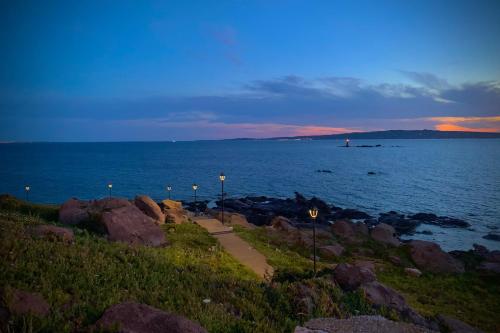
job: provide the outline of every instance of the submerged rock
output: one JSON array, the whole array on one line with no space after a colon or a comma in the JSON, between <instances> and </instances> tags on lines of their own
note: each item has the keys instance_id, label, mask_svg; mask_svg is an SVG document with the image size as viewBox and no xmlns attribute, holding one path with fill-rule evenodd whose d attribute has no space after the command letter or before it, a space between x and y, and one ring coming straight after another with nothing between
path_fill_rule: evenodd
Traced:
<instances>
[{"instance_id":1,"label":"submerged rock","mask_svg":"<svg viewBox=\"0 0 500 333\"><path fill-rule=\"evenodd\" d=\"M493 233L491 232L486 235L482 237L484 238L484 239L496 241L500 241L500 234L496 233Z\"/></svg>"},{"instance_id":2,"label":"submerged rock","mask_svg":"<svg viewBox=\"0 0 500 333\"><path fill-rule=\"evenodd\" d=\"M96 323L96 327L102 330L118 328L118 332L129 333L161 333L165 332L174 333L207 333L207 330L197 323L182 316L160 310L147 305L138 303L127 302L114 305L107 309L103 315Z\"/></svg>"}]
</instances>

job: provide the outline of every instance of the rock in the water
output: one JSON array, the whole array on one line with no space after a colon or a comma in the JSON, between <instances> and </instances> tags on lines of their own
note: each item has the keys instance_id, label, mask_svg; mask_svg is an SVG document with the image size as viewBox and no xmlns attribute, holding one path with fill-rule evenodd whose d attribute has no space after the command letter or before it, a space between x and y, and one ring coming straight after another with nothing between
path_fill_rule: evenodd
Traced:
<instances>
[{"instance_id":1,"label":"rock in the water","mask_svg":"<svg viewBox=\"0 0 500 333\"><path fill-rule=\"evenodd\" d=\"M482 237L485 239L496 241L500 241L500 234L497 233L493 233L491 232L486 235Z\"/></svg>"},{"instance_id":2,"label":"rock in the water","mask_svg":"<svg viewBox=\"0 0 500 333\"><path fill-rule=\"evenodd\" d=\"M394 246L399 246L400 242L396 235L395 229L389 225L385 224L386 223L382 223L378 225L371 231L371 237L375 240L382 243Z\"/></svg>"},{"instance_id":3,"label":"rock in the water","mask_svg":"<svg viewBox=\"0 0 500 333\"><path fill-rule=\"evenodd\" d=\"M142 213L137 207L131 205L129 206L123 207L104 212L102 215L102 222L105 226L110 240L124 242L130 244L138 244L150 246L159 246L164 245L167 243L164 232L162 230L154 221L154 220Z\"/></svg>"},{"instance_id":4,"label":"rock in the water","mask_svg":"<svg viewBox=\"0 0 500 333\"><path fill-rule=\"evenodd\" d=\"M158 224L165 224L165 216L160 208L157 203L148 196L144 195L140 196L136 196L134 202L135 206L139 208L142 212L153 219Z\"/></svg>"},{"instance_id":5,"label":"rock in the water","mask_svg":"<svg viewBox=\"0 0 500 333\"><path fill-rule=\"evenodd\" d=\"M335 243L337 244L321 246L319 249L320 254L327 257L339 257L343 254L344 250L344 247L339 244Z\"/></svg>"},{"instance_id":6,"label":"rock in the water","mask_svg":"<svg viewBox=\"0 0 500 333\"><path fill-rule=\"evenodd\" d=\"M441 250L440 246L432 242L418 240L414 240L409 243L411 251L410 251L412 259L420 269L434 273L464 273L464 268L463 264L448 253Z\"/></svg>"},{"instance_id":7,"label":"rock in the water","mask_svg":"<svg viewBox=\"0 0 500 333\"><path fill-rule=\"evenodd\" d=\"M74 240L74 232L70 229L59 227L52 225L38 225L32 228L32 234L36 237L50 239L60 240L67 243L72 243Z\"/></svg>"},{"instance_id":8,"label":"rock in the water","mask_svg":"<svg viewBox=\"0 0 500 333\"><path fill-rule=\"evenodd\" d=\"M445 327L446 331L446 332L453 333L481 333L483 332L455 318L449 317L451 316L442 315L438 315L438 317L437 318L441 325Z\"/></svg>"},{"instance_id":9,"label":"rock in the water","mask_svg":"<svg viewBox=\"0 0 500 333\"><path fill-rule=\"evenodd\" d=\"M342 288L342 289L351 291L357 289L360 285L374 281L375 281L376 277L373 271L364 267L360 267L356 265L341 263L334 269L333 274L335 280Z\"/></svg>"},{"instance_id":10,"label":"rock in the water","mask_svg":"<svg viewBox=\"0 0 500 333\"><path fill-rule=\"evenodd\" d=\"M378 219L378 223L383 223L391 226L395 229L398 234L412 234L416 231L414 230L422 223L419 221L411 219L407 219L404 214L400 214L394 211L392 211L385 213L381 213Z\"/></svg>"},{"instance_id":11,"label":"rock in the water","mask_svg":"<svg viewBox=\"0 0 500 333\"><path fill-rule=\"evenodd\" d=\"M381 333L430 333L437 332L416 325L403 322L399 322L391 321L381 316L370 316L364 315L362 316L355 316L347 319L329 318L317 318L307 321L301 328L300 326L295 329L294 333L368 333L372 332Z\"/></svg>"},{"instance_id":12,"label":"rock in the water","mask_svg":"<svg viewBox=\"0 0 500 333\"><path fill-rule=\"evenodd\" d=\"M429 222L437 220L438 216L434 214L430 213L419 213L409 216L411 219L418 220L422 221Z\"/></svg>"},{"instance_id":13,"label":"rock in the water","mask_svg":"<svg viewBox=\"0 0 500 333\"><path fill-rule=\"evenodd\" d=\"M421 276L422 272L419 270L415 268L405 268L404 270L406 274L412 276L417 277Z\"/></svg>"},{"instance_id":14,"label":"rock in the water","mask_svg":"<svg viewBox=\"0 0 500 333\"><path fill-rule=\"evenodd\" d=\"M7 307L12 314L20 316L33 315L39 317L46 317L50 312L50 306L40 294L36 293L32 293L16 289L11 289L9 293L6 298Z\"/></svg>"},{"instance_id":15,"label":"rock in the water","mask_svg":"<svg viewBox=\"0 0 500 333\"><path fill-rule=\"evenodd\" d=\"M107 309L103 315L96 323L97 329L112 329L118 326L118 332L127 333L162 333L166 332L171 333L207 333L207 331L197 323L179 315L163 311L144 304L128 302L114 305Z\"/></svg>"}]
</instances>

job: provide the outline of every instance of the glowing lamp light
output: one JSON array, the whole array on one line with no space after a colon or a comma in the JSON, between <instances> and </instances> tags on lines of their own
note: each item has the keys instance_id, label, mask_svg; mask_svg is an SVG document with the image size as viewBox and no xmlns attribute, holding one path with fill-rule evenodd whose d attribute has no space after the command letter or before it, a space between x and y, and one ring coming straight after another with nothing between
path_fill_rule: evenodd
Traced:
<instances>
[{"instance_id":1,"label":"glowing lamp light","mask_svg":"<svg viewBox=\"0 0 500 333\"><path fill-rule=\"evenodd\" d=\"M193 184L192 187L195 192L198 188L198 185L197 184Z\"/></svg>"},{"instance_id":2,"label":"glowing lamp light","mask_svg":"<svg viewBox=\"0 0 500 333\"><path fill-rule=\"evenodd\" d=\"M30 186L28 185L27 184L24 188L26 192L29 192L30 190Z\"/></svg>"},{"instance_id":3,"label":"glowing lamp light","mask_svg":"<svg viewBox=\"0 0 500 333\"><path fill-rule=\"evenodd\" d=\"M219 178L221 182L225 181L226 175L225 177L224 173L221 172L219 176Z\"/></svg>"},{"instance_id":4,"label":"glowing lamp light","mask_svg":"<svg viewBox=\"0 0 500 333\"><path fill-rule=\"evenodd\" d=\"M112 189L113 186L112 183L108 183L107 187L109 188L107 189Z\"/></svg>"},{"instance_id":5,"label":"glowing lamp light","mask_svg":"<svg viewBox=\"0 0 500 333\"><path fill-rule=\"evenodd\" d=\"M318 215L318 209L315 207L311 208L313 209L309 209L309 215L310 215L312 219L316 219Z\"/></svg>"}]
</instances>

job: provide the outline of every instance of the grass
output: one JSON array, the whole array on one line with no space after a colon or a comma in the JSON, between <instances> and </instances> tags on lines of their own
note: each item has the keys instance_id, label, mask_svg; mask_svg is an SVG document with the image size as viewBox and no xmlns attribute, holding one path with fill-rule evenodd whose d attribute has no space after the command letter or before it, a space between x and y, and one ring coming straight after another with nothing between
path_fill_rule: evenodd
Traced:
<instances>
[{"instance_id":1,"label":"grass","mask_svg":"<svg viewBox=\"0 0 500 333\"><path fill-rule=\"evenodd\" d=\"M75 228L76 240L74 244L32 238L27 231L33 225L44 223L56 223L57 207L34 205L7 197L0 197L0 286L41 293L51 306L52 311L48 318L12 318L8 329L17 332L62 332L85 331L99 318L107 307L122 301L135 301L180 314L198 322L210 332L292 332L295 326L312 317L345 317L355 314L381 314L394 319L392 313L372 308L361 292L345 293L336 286L331 277L332 260L322 259L318 266L320 271L317 277L313 277L311 255L309 250L288 244L279 235L267 232L266 228L246 229L236 226L235 231L267 257L276 272L272 282L266 283L227 254L205 230L194 224L167 225L163 227L171 246L163 248L132 247L118 243L110 243L100 236ZM500 287L498 276L480 275L472 272L454 276L425 274L419 278L407 276L402 269L389 263L388 258L392 254L400 257L405 267L413 266L407 247L389 248L367 239L359 245L345 245L346 253L338 262L357 260L357 251L364 248L365 258L377 261L381 267L377 274L379 280L403 293L410 305L425 316L448 314L488 332L500 332L497 315L500 311Z\"/></svg>"}]
</instances>

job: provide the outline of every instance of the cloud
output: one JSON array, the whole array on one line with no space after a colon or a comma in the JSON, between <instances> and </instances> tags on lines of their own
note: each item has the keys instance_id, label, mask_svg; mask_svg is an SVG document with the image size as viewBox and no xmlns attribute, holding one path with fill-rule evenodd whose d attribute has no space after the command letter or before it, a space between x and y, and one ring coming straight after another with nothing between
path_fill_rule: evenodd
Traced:
<instances>
[{"instance_id":1,"label":"cloud","mask_svg":"<svg viewBox=\"0 0 500 333\"><path fill-rule=\"evenodd\" d=\"M438 91L450 88L450 84L444 79L440 78L434 74L422 72L406 71L400 71L402 74L411 80L423 86L431 89L438 90Z\"/></svg>"},{"instance_id":2,"label":"cloud","mask_svg":"<svg viewBox=\"0 0 500 333\"><path fill-rule=\"evenodd\" d=\"M431 91L428 87L399 83L384 83L371 84L357 78L328 76L313 79L290 75L271 79L251 81L241 85L240 90L218 95L169 96L150 96L139 98L127 98L101 99L52 95L44 96L21 96L17 98L7 95L0 95L0 140L10 140L14 135L35 135L30 131L22 133L19 129L31 124L35 131L52 135L56 123L74 127L79 120L88 127L88 136L98 136L97 124L122 127L124 137L133 132L124 130L129 126L133 126L135 139L142 138L167 139L173 136L186 139L252 136L260 137L271 136L325 134L359 130L438 128L497 129L500 115L500 83L496 81L469 83L444 87ZM72 135L70 129L63 135ZM47 128L52 128L49 134Z\"/></svg>"},{"instance_id":3,"label":"cloud","mask_svg":"<svg viewBox=\"0 0 500 333\"><path fill-rule=\"evenodd\" d=\"M429 121L438 122L435 126L436 130L449 131L466 131L489 132L500 132L500 116L494 116L490 117L431 117L424 119ZM468 124L468 126L463 126L459 124Z\"/></svg>"}]
</instances>

